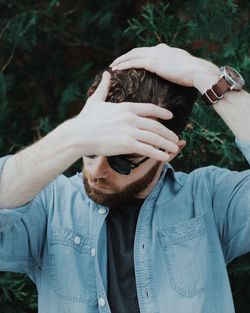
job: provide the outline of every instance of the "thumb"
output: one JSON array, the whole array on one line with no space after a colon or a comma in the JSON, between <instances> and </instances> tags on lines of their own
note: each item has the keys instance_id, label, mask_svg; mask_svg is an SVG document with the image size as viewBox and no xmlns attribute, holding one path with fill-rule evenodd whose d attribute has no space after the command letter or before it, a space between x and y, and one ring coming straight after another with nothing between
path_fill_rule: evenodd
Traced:
<instances>
[{"instance_id":1,"label":"thumb","mask_svg":"<svg viewBox=\"0 0 250 313\"><path fill-rule=\"evenodd\" d=\"M109 72L105 71L102 75L102 78L97 88L94 93L90 96L91 101L105 101L107 97L109 90L110 84L110 80L111 76Z\"/></svg>"}]
</instances>

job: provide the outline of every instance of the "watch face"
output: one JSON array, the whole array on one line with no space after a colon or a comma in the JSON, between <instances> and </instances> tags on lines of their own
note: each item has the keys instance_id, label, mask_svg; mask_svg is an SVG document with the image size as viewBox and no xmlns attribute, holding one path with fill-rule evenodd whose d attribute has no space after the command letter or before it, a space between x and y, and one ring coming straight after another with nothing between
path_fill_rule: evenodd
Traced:
<instances>
[{"instance_id":1,"label":"watch face","mask_svg":"<svg viewBox=\"0 0 250 313\"><path fill-rule=\"evenodd\" d=\"M243 87L245 83L243 78L240 73L236 71L236 70L229 66L226 66L222 68L224 78L232 85L232 89L238 90L243 88Z\"/></svg>"}]
</instances>

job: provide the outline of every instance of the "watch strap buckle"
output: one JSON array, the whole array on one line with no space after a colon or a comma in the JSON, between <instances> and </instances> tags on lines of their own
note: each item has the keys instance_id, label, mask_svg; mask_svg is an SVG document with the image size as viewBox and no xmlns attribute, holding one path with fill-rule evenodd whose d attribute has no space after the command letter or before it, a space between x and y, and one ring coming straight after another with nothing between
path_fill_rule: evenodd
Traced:
<instances>
[{"instance_id":1,"label":"watch strap buckle","mask_svg":"<svg viewBox=\"0 0 250 313\"><path fill-rule=\"evenodd\" d=\"M203 100L209 105L215 104L216 103L221 99L222 99L225 92L230 89L230 86L226 80L222 77L223 78L220 78L218 82L211 87L211 88L206 90L206 91L202 96Z\"/></svg>"}]
</instances>

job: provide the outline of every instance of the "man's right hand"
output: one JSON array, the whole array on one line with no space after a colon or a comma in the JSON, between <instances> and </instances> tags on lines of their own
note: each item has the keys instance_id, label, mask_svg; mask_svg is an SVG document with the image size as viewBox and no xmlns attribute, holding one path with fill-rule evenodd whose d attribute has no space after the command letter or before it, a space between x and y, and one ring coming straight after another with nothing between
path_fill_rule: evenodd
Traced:
<instances>
[{"instance_id":1,"label":"man's right hand","mask_svg":"<svg viewBox=\"0 0 250 313\"><path fill-rule=\"evenodd\" d=\"M172 113L164 109L152 104L138 103L112 103L104 102L108 93L110 82L110 74L106 72L95 93L89 98L84 108L77 116L65 121L44 137L37 142L13 155L5 162L3 170L0 174L1 178L0 185L0 208L14 208L25 204L33 199L50 182L63 172L76 161L84 155L101 155L105 156L132 153L136 153L147 156L162 161L170 161L172 153L178 150L179 139L175 134L153 119L159 118L164 119L171 119ZM158 149L162 148L166 153Z\"/></svg>"},{"instance_id":2,"label":"man's right hand","mask_svg":"<svg viewBox=\"0 0 250 313\"><path fill-rule=\"evenodd\" d=\"M165 109L150 103L131 103L127 102L117 103L104 102L107 96L109 91L111 73L104 72L102 79L97 89L87 101L83 109L73 120L73 127L76 145L80 146L82 150L82 155L103 155L103 156L135 153L147 156L162 161L168 161L170 157L168 153L174 153L178 151L178 146L179 138L175 133L165 127L155 119L162 119L167 120L173 117L172 113ZM165 152L158 149L162 148Z\"/></svg>"}]
</instances>

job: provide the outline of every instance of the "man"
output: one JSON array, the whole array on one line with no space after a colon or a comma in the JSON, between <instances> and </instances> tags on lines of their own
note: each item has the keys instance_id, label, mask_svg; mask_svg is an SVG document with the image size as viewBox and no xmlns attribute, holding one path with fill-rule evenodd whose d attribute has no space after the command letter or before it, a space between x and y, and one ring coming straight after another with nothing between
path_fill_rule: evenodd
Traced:
<instances>
[{"instance_id":1,"label":"man","mask_svg":"<svg viewBox=\"0 0 250 313\"><path fill-rule=\"evenodd\" d=\"M213 167L199 169L189 174L175 172L167 162L174 158L185 143L157 120L172 120L171 112L150 103L104 102L108 92L109 79L107 73L78 116L60 125L43 139L13 156L1 158L0 205L0 270L26 272L37 285L39 296L39 312L111 312L151 312L200 312L205 313L234 312L233 303L226 268L226 264L236 257L250 251L249 200L250 171L234 172ZM193 56L185 51L162 44L151 48L137 48L117 59L111 66L114 72L131 68L144 68L173 83L198 89L228 125L236 136L238 145L250 162L250 95L242 89L243 83L234 70L226 68L226 73L220 79L218 66ZM78 174L69 179L60 174L82 155L84 160L84 176ZM234 91L228 76L232 78L239 91ZM143 71L128 71L128 73L143 73Z\"/></svg>"}]
</instances>

